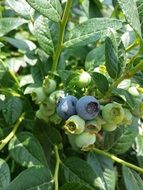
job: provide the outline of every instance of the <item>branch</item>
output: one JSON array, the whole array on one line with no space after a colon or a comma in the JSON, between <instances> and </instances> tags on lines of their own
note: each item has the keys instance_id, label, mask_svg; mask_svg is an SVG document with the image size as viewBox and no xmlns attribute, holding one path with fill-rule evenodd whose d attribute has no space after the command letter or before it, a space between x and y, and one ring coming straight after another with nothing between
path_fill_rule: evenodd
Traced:
<instances>
[{"instance_id":1,"label":"branch","mask_svg":"<svg viewBox=\"0 0 143 190\"><path fill-rule=\"evenodd\" d=\"M24 118L24 112L18 120L16 124L15 124L13 129L6 138L0 141L0 150L2 150L5 146L14 136L17 130Z\"/></svg>"},{"instance_id":2,"label":"branch","mask_svg":"<svg viewBox=\"0 0 143 190\"><path fill-rule=\"evenodd\" d=\"M125 71L118 79L114 81L107 92L103 98L104 99L105 99L111 96L112 92L112 89L118 86L119 83L125 79L131 78L132 77L139 71L143 69L143 61L141 62L134 67L129 71Z\"/></svg>"},{"instance_id":3,"label":"branch","mask_svg":"<svg viewBox=\"0 0 143 190\"><path fill-rule=\"evenodd\" d=\"M67 0L64 11L63 16L60 22L59 23L59 35L58 39L57 48L53 59L52 72L55 72L57 70L57 66L58 62L63 46L64 35L65 29L68 19L70 11L71 6L72 4L72 0Z\"/></svg>"}]
</instances>

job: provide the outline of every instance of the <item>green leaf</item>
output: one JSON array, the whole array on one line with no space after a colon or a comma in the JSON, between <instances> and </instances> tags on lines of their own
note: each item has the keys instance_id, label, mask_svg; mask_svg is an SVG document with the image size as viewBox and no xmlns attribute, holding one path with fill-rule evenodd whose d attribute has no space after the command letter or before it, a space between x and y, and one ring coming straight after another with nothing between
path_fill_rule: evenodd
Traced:
<instances>
[{"instance_id":1,"label":"green leaf","mask_svg":"<svg viewBox=\"0 0 143 190\"><path fill-rule=\"evenodd\" d=\"M110 38L108 37L107 36L105 43L105 62L106 68L111 78L117 78L119 71L118 59L117 48Z\"/></svg>"},{"instance_id":2,"label":"green leaf","mask_svg":"<svg viewBox=\"0 0 143 190\"><path fill-rule=\"evenodd\" d=\"M32 77L36 85L37 84L42 85L42 81L44 80L45 74L45 70L43 70L43 64L41 63L42 64L37 64L32 67L31 66L31 71Z\"/></svg>"},{"instance_id":3,"label":"green leaf","mask_svg":"<svg viewBox=\"0 0 143 190\"><path fill-rule=\"evenodd\" d=\"M143 186L143 182L140 176L134 171L124 166L122 166L122 171L125 185L127 190L141 190Z\"/></svg>"},{"instance_id":4,"label":"green leaf","mask_svg":"<svg viewBox=\"0 0 143 190\"><path fill-rule=\"evenodd\" d=\"M105 45L103 44L99 46L89 52L86 57L85 64L85 69L88 70L93 71L95 68L96 67L104 63L105 61Z\"/></svg>"},{"instance_id":5,"label":"green leaf","mask_svg":"<svg viewBox=\"0 0 143 190\"><path fill-rule=\"evenodd\" d=\"M5 74L6 70L7 72L6 66L5 66L3 61L1 59L0 61L0 81L2 79Z\"/></svg>"},{"instance_id":6,"label":"green leaf","mask_svg":"<svg viewBox=\"0 0 143 190\"><path fill-rule=\"evenodd\" d=\"M128 22L137 33L141 36L141 29L140 24L138 11L137 7L136 2L135 0L118 0L120 6Z\"/></svg>"},{"instance_id":7,"label":"green leaf","mask_svg":"<svg viewBox=\"0 0 143 190\"><path fill-rule=\"evenodd\" d=\"M48 138L49 142L53 145L58 145L62 143L62 138L58 130L53 127L48 127L47 130Z\"/></svg>"},{"instance_id":8,"label":"green leaf","mask_svg":"<svg viewBox=\"0 0 143 190\"><path fill-rule=\"evenodd\" d=\"M101 17L103 17L102 10L103 10L103 6L105 6L102 4L104 3L99 0L96 1L90 1L89 12L89 14L90 18Z\"/></svg>"},{"instance_id":9,"label":"green leaf","mask_svg":"<svg viewBox=\"0 0 143 190\"><path fill-rule=\"evenodd\" d=\"M79 190L93 190L91 189L88 187L87 187L84 185L80 183L75 183L69 182L71 183L66 183L58 190L74 190L72 189Z\"/></svg>"},{"instance_id":10,"label":"green leaf","mask_svg":"<svg viewBox=\"0 0 143 190\"><path fill-rule=\"evenodd\" d=\"M120 41L118 48L118 77L124 72L126 64L125 63L125 58L126 54L124 45L122 41Z\"/></svg>"},{"instance_id":11,"label":"green leaf","mask_svg":"<svg viewBox=\"0 0 143 190\"><path fill-rule=\"evenodd\" d=\"M28 84L30 84L34 83L33 79L31 74L27 74L29 75L23 75L25 76L21 77L20 83L20 87L22 87Z\"/></svg>"},{"instance_id":12,"label":"green leaf","mask_svg":"<svg viewBox=\"0 0 143 190\"><path fill-rule=\"evenodd\" d=\"M102 74L97 72L93 72L92 75L93 80L94 80L97 87L101 93L105 94L108 90L109 84L107 78Z\"/></svg>"},{"instance_id":13,"label":"green leaf","mask_svg":"<svg viewBox=\"0 0 143 190\"><path fill-rule=\"evenodd\" d=\"M45 156L41 146L38 140L34 137L32 133L26 132L21 132L12 139L9 144L9 148L10 154L14 160L20 164L25 167L33 167L47 166L47 164Z\"/></svg>"},{"instance_id":14,"label":"green leaf","mask_svg":"<svg viewBox=\"0 0 143 190\"><path fill-rule=\"evenodd\" d=\"M121 97L129 106L129 107L133 109L135 106L135 101L132 95L126 90L119 88L115 89L115 87L112 91L113 94Z\"/></svg>"},{"instance_id":15,"label":"green leaf","mask_svg":"<svg viewBox=\"0 0 143 190\"><path fill-rule=\"evenodd\" d=\"M21 67L25 67L26 65L26 61L25 63L24 57L11 57L13 58L9 58L5 60L7 66L9 70L15 73L17 73L20 69Z\"/></svg>"},{"instance_id":16,"label":"green leaf","mask_svg":"<svg viewBox=\"0 0 143 190\"><path fill-rule=\"evenodd\" d=\"M80 75L79 71L75 71L75 72L70 71L69 73L65 71L64 75L63 73L63 78L64 76L66 80L65 87L66 85L66 90L69 91L74 88L78 86L77 84L79 81L79 73ZM69 77L66 77L66 74L69 74L69 76L67 75Z\"/></svg>"},{"instance_id":17,"label":"green leaf","mask_svg":"<svg viewBox=\"0 0 143 190\"><path fill-rule=\"evenodd\" d=\"M78 25L69 31L67 33L65 39L64 46L67 47L79 45L84 45L88 44L92 42L95 42L97 39L102 38L106 36L110 35L111 31L111 29L117 30L121 28L122 26L122 22L118 20L114 19L104 18L92 18Z\"/></svg>"},{"instance_id":18,"label":"green leaf","mask_svg":"<svg viewBox=\"0 0 143 190\"><path fill-rule=\"evenodd\" d=\"M142 37L143 39L143 10L142 12L143 8L143 1L141 0L137 0L136 4L137 2L137 4L139 16L140 21L141 25L141 29Z\"/></svg>"},{"instance_id":19,"label":"green leaf","mask_svg":"<svg viewBox=\"0 0 143 190\"><path fill-rule=\"evenodd\" d=\"M0 51L3 46L4 48L4 44L0 42Z\"/></svg>"},{"instance_id":20,"label":"green leaf","mask_svg":"<svg viewBox=\"0 0 143 190\"><path fill-rule=\"evenodd\" d=\"M18 0L14 0L10 1L12 0L7 0L8 4L13 10L26 19L31 19L32 15L33 17L34 11L30 6L25 0L20 0L16 1Z\"/></svg>"},{"instance_id":21,"label":"green leaf","mask_svg":"<svg viewBox=\"0 0 143 190\"><path fill-rule=\"evenodd\" d=\"M136 73L133 77L133 78L143 89L143 73L141 72L137 72L139 73Z\"/></svg>"},{"instance_id":22,"label":"green leaf","mask_svg":"<svg viewBox=\"0 0 143 190\"><path fill-rule=\"evenodd\" d=\"M62 8L59 0L42 0L42 2L41 4L41 0L26 0L32 7L44 16L48 18L53 21L58 22L60 21L62 13Z\"/></svg>"},{"instance_id":23,"label":"green leaf","mask_svg":"<svg viewBox=\"0 0 143 190\"><path fill-rule=\"evenodd\" d=\"M25 23L27 23L27 21L21 18L17 18L9 17L7 18L0 18L0 37L15 29L17 29L17 28Z\"/></svg>"},{"instance_id":24,"label":"green leaf","mask_svg":"<svg viewBox=\"0 0 143 190\"><path fill-rule=\"evenodd\" d=\"M17 97L13 96L14 97L9 97L5 99L2 109L3 115L5 119L5 120L9 125L10 123L10 125L15 123L22 113L23 109L23 103L21 99Z\"/></svg>"},{"instance_id":25,"label":"green leaf","mask_svg":"<svg viewBox=\"0 0 143 190\"><path fill-rule=\"evenodd\" d=\"M82 160L79 158L73 157L69 157L63 165L62 164L64 176L66 182L70 182L81 183L87 187L93 189L91 190L100 189L100 185L98 177L91 167L86 161Z\"/></svg>"},{"instance_id":26,"label":"green leaf","mask_svg":"<svg viewBox=\"0 0 143 190\"><path fill-rule=\"evenodd\" d=\"M136 158L137 156L138 163L140 167L143 167L143 136L139 134L135 139L135 144L134 148L136 153Z\"/></svg>"},{"instance_id":27,"label":"green leaf","mask_svg":"<svg viewBox=\"0 0 143 190\"><path fill-rule=\"evenodd\" d=\"M10 172L8 164L4 161L5 160L0 159L0 188L1 190L5 190L10 182Z\"/></svg>"},{"instance_id":28,"label":"green leaf","mask_svg":"<svg viewBox=\"0 0 143 190\"><path fill-rule=\"evenodd\" d=\"M36 49L36 45L31 41L22 39L11 38L9 37L5 37L5 40L15 47L23 51L28 52L26 51L31 51L35 49Z\"/></svg>"},{"instance_id":29,"label":"green leaf","mask_svg":"<svg viewBox=\"0 0 143 190\"><path fill-rule=\"evenodd\" d=\"M53 30L55 27L55 23L52 23L48 18L41 16L39 16L36 20L34 24L34 33L40 45L46 53L53 53L54 51L54 45L52 37L52 32L54 32L54 30ZM57 35L57 33L55 33L55 38Z\"/></svg>"},{"instance_id":30,"label":"green leaf","mask_svg":"<svg viewBox=\"0 0 143 190\"><path fill-rule=\"evenodd\" d=\"M54 145L58 145L62 143L62 138L58 130L52 126L47 126L47 124L46 124L40 120L41 121L37 121L35 126L34 129L34 134L40 138L41 140L48 139L46 140L50 142L50 144Z\"/></svg>"},{"instance_id":31,"label":"green leaf","mask_svg":"<svg viewBox=\"0 0 143 190\"><path fill-rule=\"evenodd\" d=\"M68 81L68 80L73 72L70 70L59 70L58 73L59 71L59 75L60 77L62 82L66 85L66 84Z\"/></svg>"},{"instance_id":32,"label":"green leaf","mask_svg":"<svg viewBox=\"0 0 143 190\"><path fill-rule=\"evenodd\" d=\"M22 172L11 182L6 190L52 190L53 188L53 181L51 175L51 174L48 168L30 168L28 169L27 169Z\"/></svg>"},{"instance_id":33,"label":"green leaf","mask_svg":"<svg viewBox=\"0 0 143 190\"><path fill-rule=\"evenodd\" d=\"M136 120L132 125L127 127L121 126L118 127L115 131L111 132L106 132L104 138L104 143L105 149L111 152L111 153L118 154L122 154L126 152L133 144L136 136L137 136L139 131L138 130L138 125Z\"/></svg>"},{"instance_id":34,"label":"green leaf","mask_svg":"<svg viewBox=\"0 0 143 190\"><path fill-rule=\"evenodd\" d=\"M135 148L137 155L138 156L142 155L143 157L143 136L139 134L136 138L135 140L135 144L136 150Z\"/></svg>"},{"instance_id":35,"label":"green leaf","mask_svg":"<svg viewBox=\"0 0 143 190\"><path fill-rule=\"evenodd\" d=\"M137 156L137 160L140 167L143 168L143 156L141 155L139 156Z\"/></svg>"},{"instance_id":36,"label":"green leaf","mask_svg":"<svg viewBox=\"0 0 143 190\"><path fill-rule=\"evenodd\" d=\"M92 168L98 176L100 179L100 185L101 189L106 190L114 190L115 188L116 180L116 176L115 171L112 160L103 156L97 154L93 152L92 152L88 154L87 161L88 163Z\"/></svg>"}]
</instances>

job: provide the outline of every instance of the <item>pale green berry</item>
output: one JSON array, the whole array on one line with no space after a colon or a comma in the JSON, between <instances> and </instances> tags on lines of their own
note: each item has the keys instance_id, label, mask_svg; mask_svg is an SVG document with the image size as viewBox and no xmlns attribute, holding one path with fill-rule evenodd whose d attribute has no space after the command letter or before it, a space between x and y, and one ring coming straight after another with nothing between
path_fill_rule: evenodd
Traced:
<instances>
[{"instance_id":1,"label":"pale green berry","mask_svg":"<svg viewBox=\"0 0 143 190\"><path fill-rule=\"evenodd\" d=\"M106 104L102 109L102 115L103 119L109 123L112 123L116 125L116 124L120 124L122 121L124 117L124 110L120 104L116 103L108 103L110 104Z\"/></svg>"},{"instance_id":2,"label":"pale green berry","mask_svg":"<svg viewBox=\"0 0 143 190\"><path fill-rule=\"evenodd\" d=\"M102 127L104 130L109 131L114 131L117 127L117 125L109 123L105 123L107 124L103 124Z\"/></svg>"},{"instance_id":3,"label":"pale green berry","mask_svg":"<svg viewBox=\"0 0 143 190\"><path fill-rule=\"evenodd\" d=\"M81 87L82 88L87 87L90 83L91 81L91 77L89 73L82 70L80 74L79 75L79 80L78 78L77 86Z\"/></svg>"},{"instance_id":4,"label":"pale green berry","mask_svg":"<svg viewBox=\"0 0 143 190\"><path fill-rule=\"evenodd\" d=\"M143 115L143 101L140 99L138 99L134 100L136 101L135 107L131 110L132 114L138 117L142 117Z\"/></svg>"},{"instance_id":5,"label":"pale green berry","mask_svg":"<svg viewBox=\"0 0 143 190\"><path fill-rule=\"evenodd\" d=\"M101 125L105 123L105 122L102 118L98 116L97 118L93 120L87 121L85 127L86 127L86 131L88 131L90 133L98 133L101 129Z\"/></svg>"},{"instance_id":6,"label":"pale green berry","mask_svg":"<svg viewBox=\"0 0 143 190\"><path fill-rule=\"evenodd\" d=\"M46 94L50 94L51 93L55 90L57 85L56 86L56 81L54 80L49 78L49 76L46 76L43 82L43 88Z\"/></svg>"},{"instance_id":7,"label":"pale green berry","mask_svg":"<svg viewBox=\"0 0 143 190\"><path fill-rule=\"evenodd\" d=\"M131 125L132 123L133 117L129 109L125 108L124 109L124 117L122 123L124 125Z\"/></svg>"},{"instance_id":8,"label":"pale green berry","mask_svg":"<svg viewBox=\"0 0 143 190\"><path fill-rule=\"evenodd\" d=\"M97 116L95 120L97 121L98 125L101 125L106 123L105 119L104 121L103 118L101 116Z\"/></svg>"},{"instance_id":9,"label":"pale green berry","mask_svg":"<svg viewBox=\"0 0 143 190\"><path fill-rule=\"evenodd\" d=\"M135 86L133 86L129 88L128 91L132 96L138 97L140 94Z\"/></svg>"},{"instance_id":10,"label":"pale green berry","mask_svg":"<svg viewBox=\"0 0 143 190\"><path fill-rule=\"evenodd\" d=\"M40 113L42 113L46 115L46 116L50 116L55 113L55 106L53 104L49 103L49 101L46 102L48 103L40 104L39 110L42 112Z\"/></svg>"},{"instance_id":11,"label":"pale green berry","mask_svg":"<svg viewBox=\"0 0 143 190\"><path fill-rule=\"evenodd\" d=\"M65 96L65 92L62 90L57 90L53 92L49 95L49 101L54 104L57 104L60 98Z\"/></svg>"},{"instance_id":12,"label":"pale green berry","mask_svg":"<svg viewBox=\"0 0 143 190\"><path fill-rule=\"evenodd\" d=\"M49 118L44 114L40 112L42 111L38 110L36 113L36 117L39 119L44 120L46 122L50 121L49 120Z\"/></svg>"},{"instance_id":13,"label":"pale green berry","mask_svg":"<svg viewBox=\"0 0 143 190\"><path fill-rule=\"evenodd\" d=\"M44 102L45 98L46 100L46 95L42 87L40 87L32 89L32 91L31 95L33 102L34 100L36 104L40 104L40 103Z\"/></svg>"},{"instance_id":14,"label":"pale green berry","mask_svg":"<svg viewBox=\"0 0 143 190\"><path fill-rule=\"evenodd\" d=\"M94 144L96 140L96 135L95 134L91 134L91 133L84 131L86 132L81 133L81 134L76 136L75 141L75 145L79 148L88 147L90 145Z\"/></svg>"},{"instance_id":15,"label":"pale green berry","mask_svg":"<svg viewBox=\"0 0 143 190\"><path fill-rule=\"evenodd\" d=\"M76 150L84 148L94 144L96 140L96 135L94 134L89 133L85 131L84 132L78 135L74 135L68 134L68 138L70 143L73 148L74 149Z\"/></svg>"},{"instance_id":16,"label":"pale green berry","mask_svg":"<svg viewBox=\"0 0 143 190\"><path fill-rule=\"evenodd\" d=\"M74 115L67 119L64 126L64 128L66 132L67 133L74 134L78 134L82 133L85 129L85 121L77 115Z\"/></svg>"}]
</instances>

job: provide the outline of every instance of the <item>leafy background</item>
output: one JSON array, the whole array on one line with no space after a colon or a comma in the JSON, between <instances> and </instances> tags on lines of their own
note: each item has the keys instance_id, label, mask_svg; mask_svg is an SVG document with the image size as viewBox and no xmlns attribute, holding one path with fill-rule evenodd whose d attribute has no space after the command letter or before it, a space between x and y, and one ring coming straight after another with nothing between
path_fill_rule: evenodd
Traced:
<instances>
[{"instance_id":1,"label":"leafy background","mask_svg":"<svg viewBox=\"0 0 143 190\"><path fill-rule=\"evenodd\" d=\"M57 124L51 120L47 123L39 119L34 115L40 106L33 102L30 94L32 88L41 86L46 75L53 73L59 88L78 97L86 92L82 89L77 88L74 78L76 70L83 69L92 75L93 83L86 90L88 94L95 95L100 99L105 98L104 95L127 105L130 109L134 109L135 105L134 99L130 93L125 89L119 88L118 83L122 81L122 73L128 72L142 61L143 44L142 40L143 30L143 16L142 12L143 4L143 0L115 0L111 1L89 0L74 0L71 7L68 21L64 33L62 47L59 43L61 29L59 23L61 21L66 2L57 0L52 1L42 0L2 0L0 4L0 114L0 189L3 190L49 190L53 189L68 190L72 189L81 190L91 190L95 189L108 190L121 190L125 189L130 190L143 190L142 174L130 168L130 163L136 165L141 168L143 167L143 141L142 118L135 119L134 123L128 127L123 126L112 132L103 132L103 136L102 141L98 140L95 146L101 150L101 152L95 151L88 152L80 151L75 151L69 144L67 137L62 129L63 122ZM132 82L138 84L141 91L143 86L143 75L141 66L140 72L131 74ZM117 155L116 160L111 154ZM57 67L52 66L57 61ZM120 159L127 161L122 163Z\"/></svg>"}]
</instances>

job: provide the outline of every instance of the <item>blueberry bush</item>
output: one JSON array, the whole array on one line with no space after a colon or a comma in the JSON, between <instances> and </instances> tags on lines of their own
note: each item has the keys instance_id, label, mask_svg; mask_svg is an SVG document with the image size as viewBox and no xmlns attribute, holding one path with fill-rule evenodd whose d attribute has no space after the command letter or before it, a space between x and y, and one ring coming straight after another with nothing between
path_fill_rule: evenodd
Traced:
<instances>
[{"instance_id":1,"label":"blueberry bush","mask_svg":"<svg viewBox=\"0 0 143 190\"><path fill-rule=\"evenodd\" d=\"M0 0L0 7L0 190L124 190L143 190L143 74L143 0L137 0L49 0Z\"/></svg>"}]
</instances>

